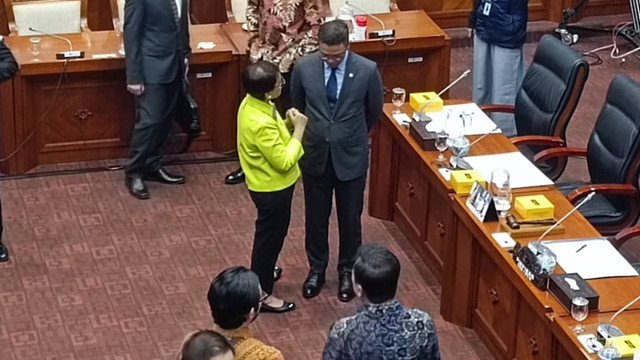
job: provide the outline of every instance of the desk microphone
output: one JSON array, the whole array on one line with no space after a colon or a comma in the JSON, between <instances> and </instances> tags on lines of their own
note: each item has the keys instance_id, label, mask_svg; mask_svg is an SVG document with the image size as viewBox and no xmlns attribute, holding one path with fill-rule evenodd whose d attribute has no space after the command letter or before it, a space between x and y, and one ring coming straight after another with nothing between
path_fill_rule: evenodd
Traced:
<instances>
[{"instance_id":1,"label":"desk microphone","mask_svg":"<svg viewBox=\"0 0 640 360\"><path fill-rule=\"evenodd\" d=\"M364 14L374 19L381 24L383 30L373 31L369 32L369 38L372 39L378 38L395 37L395 30L391 29L387 30L385 24L382 20L370 13L354 5L348 0L344 3L349 6L350 6Z\"/></svg>"},{"instance_id":2,"label":"desk microphone","mask_svg":"<svg viewBox=\"0 0 640 360\"><path fill-rule=\"evenodd\" d=\"M607 339L612 337L623 336L624 334L618 327L612 324L616 317L631 306L640 300L640 296L639 296L626 305L614 314L610 319L608 323L604 324L602 323L598 325L597 330L598 340L601 340L603 342Z\"/></svg>"},{"instance_id":3,"label":"desk microphone","mask_svg":"<svg viewBox=\"0 0 640 360\"><path fill-rule=\"evenodd\" d=\"M61 40L66 41L69 46L69 51L62 52L56 53L56 59L61 60L79 58L84 58L84 51L73 51L72 42L67 38L40 30L38 30L32 27L27 28L33 32L39 33L48 36Z\"/></svg>"},{"instance_id":4,"label":"desk microphone","mask_svg":"<svg viewBox=\"0 0 640 360\"><path fill-rule=\"evenodd\" d=\"M570 211L553 225L546 230L538 239L537 242L540 242L547 235L562 223L571 215L587 202L591 200L596 193L595 189L591 188L591 192L579 203Z\"/></svg>"},{"instance_id":5,"label":"desk microphone","mask_svg":"<svg viewBox=\"0 0 640 360\"><path fill-rule=\"evenodd\" d=\"M414 113L413 116L414 120L417 116L417 121L429 121L429 117L423 112L429 104L439 97L464 78L470 74L471 70L468 69L464 72L456 79L448 85L442 90L433 98L429 100L421 107L419 111Z\"/></svg>"}]
</instances>

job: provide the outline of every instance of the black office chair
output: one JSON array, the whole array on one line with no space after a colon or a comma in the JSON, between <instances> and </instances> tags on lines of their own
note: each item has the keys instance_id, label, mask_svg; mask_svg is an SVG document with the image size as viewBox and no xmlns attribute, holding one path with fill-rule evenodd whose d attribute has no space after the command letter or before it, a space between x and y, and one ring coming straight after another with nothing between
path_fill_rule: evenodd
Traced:
<instances>
[{"instance_id":1,"label":"black office chair","mask_svg":"<svg viewBox=\"0 0 640 360\"><path fill-rule=\"evenodd\" d=\"M621 231L618 233L610 240L614 247L619 250L626 242L634 238L640 238L640 226L634 226ZM633 267L640 273L640 261L635 260L640 260L637 256L633 259L628 259Z\"/></svg>"},{"instance_id":2,"label":"black office chair","mask_svg":"<svg viewBox=\"0 0 640 360\"><path fill-rule=\"evenodd\" d=\"M590 202L584 204L579 210L603 235L612 235L627 227L636 223L640 215L640 202L638 186L638 178L640 170L640 85L626 75L622 74L616 76L608 89L604 106L601 110L591 135L586 149L574 148L557 148L544 150L535 156L534 162L545 161L552 158L573 156L586 157L591 183L573 182L555 185L574 204L589 193L593 187L597 192Z\"/></svg>"},{"instance_id":3,"label":"black office chair","mask_svg":"<svg viewBox=\"0 0 640 360\"><path fill-rule=\"evenodd\" d=\"M525 156L532 160L535 154L542 150L552 147L565 146L566 142L566 129L570 119L574 112L582 92L589 73L589 66L582 56L550 35L545 35L541 39L536 49L533 60L524 77L521 87L518 92L514 106L502 105L486 105L480 107L486 112L507 112L514 113L518 137L511 138L513 142ZM552 180L558 179L566 166L566 159L554 159L537 165Z\"/></svg>"}]
</instances>

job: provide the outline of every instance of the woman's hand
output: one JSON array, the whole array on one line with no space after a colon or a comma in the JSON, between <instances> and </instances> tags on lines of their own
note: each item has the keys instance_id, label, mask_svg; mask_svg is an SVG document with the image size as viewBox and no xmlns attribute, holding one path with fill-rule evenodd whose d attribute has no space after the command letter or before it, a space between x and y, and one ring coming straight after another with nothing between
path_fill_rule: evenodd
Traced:
<instances>
[{"instance_id":1,"label":"woman's hand","mask_svg":"<svg viewBox=\"0 0 640 360\"><path fill-rule=\"evenodd\" d=\"M293 123L294 129L292 136L298 140L301 141L308 121L307 117L295 108L292 108L287 111L286 115L288 119Z\"/></svg>"}]
</instances>

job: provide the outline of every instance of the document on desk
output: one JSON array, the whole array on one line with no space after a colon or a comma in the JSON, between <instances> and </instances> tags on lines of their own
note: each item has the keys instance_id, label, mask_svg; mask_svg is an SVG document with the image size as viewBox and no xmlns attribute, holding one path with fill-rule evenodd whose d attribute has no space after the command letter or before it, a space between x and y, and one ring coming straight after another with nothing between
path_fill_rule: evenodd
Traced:
<instances>
[{"instance_id":1,"label":"document on desk","mask_svg":"<svg viewBox=\"0 0 640 360\"><path fill-rule=\"evenodd\" d=\"M523 155L519 152L513 152L511 153L506 153L489 155L464 157L464 160L471 165L473 169L479 171L483 177L488 183L491 179L491 172L496 168L502 168L508 171L510 175L510 184L512 189L529 187L553 185L553 182Z\"/></svg>"},{"instance_id":2,"label":"document on desk","mask_svg":"<svg viewBox=\"0 0 640 360\"><path fill-rule=\"evenodd\" d=\"M593 279L611 277L619 277L638 276L637 271L633 267L611 244L607 239L601 238L595 238L591 239L580 239L561 241L543 241L542 243L557 255L557 262L563 269L567 273L577 273L584 279Z\"/></svg>"},{"instance_id":3,"label":"document on desk","mask_svg":"<svg viewBox=\"0 0 640 360\"><path fill-rule=\"evenodd\" d=\"M474 103L466 103L468 104L449 105L444 106L442 111L425 113L433 120L425 126L428 132L436 132L441 131L444 127L448 128L451 126L450 122L456 121L464 124L465 131L463 135L482 135L493 131L493 133L500 133L501 129L496 129L496 124Z\"/></svg>"}]
</instances>

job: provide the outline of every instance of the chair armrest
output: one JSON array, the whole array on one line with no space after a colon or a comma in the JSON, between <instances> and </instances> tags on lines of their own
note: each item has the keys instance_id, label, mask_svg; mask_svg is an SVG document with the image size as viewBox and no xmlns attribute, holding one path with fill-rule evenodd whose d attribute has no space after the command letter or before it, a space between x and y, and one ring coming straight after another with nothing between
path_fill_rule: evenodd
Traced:
<instances>
[{"instance_id":1,"label":"chair armrest","mask_svg":"<svg viewBox=\"0 0 640 360\"><path fill-rule=\"evenodd\" d=\"M629 184L593 184L583 186L576 189L567 195L567 200L573 204L587 195L591 192L595 190L597 194L614 195L632 196L636 196L637 192L636 188Z\"/></svg>"},{"instance_id":2,"label":"chair armrest","mask_svg":"<svg viewBox=\"0 0 640 360\"><path fill-rule=\"evenodd\" d=\"M640 236L640 226L634 226L623 230L616 234L611 240L611 241L615 248L619 248L628 240Z\"/></svg>"},{"instance_id":3,"label":"chair armrest","mask_svg":"<svg viewBox=\"0 0 640 360\"><path fill-rule=\"evenodd\" d=\"M491 105L483 105L479 108L485 112L493 113L491 112L510 113L512 114L515 113L515 107L512 105L493 105L489 104Z\"/></svg>"},{"instance_id":4,"label":"chair armrest","mask_svg":"<svg viewBox=\"0 0 640 360\"><path fill-rule=\"evenodd\" d=\"M535 135L530 135L528 136L521 136L515 137L510 139L513 145L517 146L530 145L540 145L552 147L561 147L565 145L564 140L558 137L543 136Z\"/></svg>"},{"instance_id":5,"label":"chair armrest","mask_svg":"<svg viewBox=\"0 0 640 360\"><path fill-rule=\"evenodd\" d=\"M583 148L569 148L562 147L558 148L547 149L540 152L534 156L533 162L538 163L543 162L550 159L560 157L586 157L587 153L587 150Z\"/></svg>"}]
</instances>

